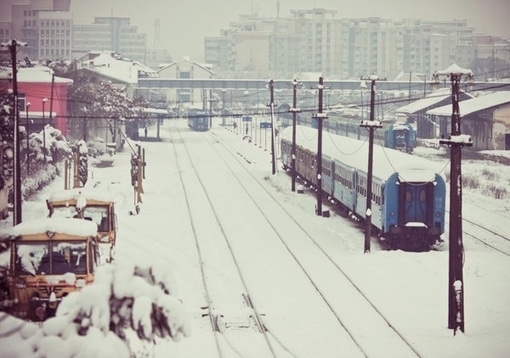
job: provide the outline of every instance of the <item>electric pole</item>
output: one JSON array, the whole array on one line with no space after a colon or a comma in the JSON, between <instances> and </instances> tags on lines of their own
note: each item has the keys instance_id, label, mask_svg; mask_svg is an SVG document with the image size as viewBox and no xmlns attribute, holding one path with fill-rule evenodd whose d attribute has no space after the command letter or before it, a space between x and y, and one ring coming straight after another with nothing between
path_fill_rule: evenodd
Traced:
<instances>
[{"instance_id":1,"label":"electric pole","mask_svg":"<svg viewBox=\"0 0 510 358\"><path fill-rule=\"evenodd\" d=\"M293 106L289 111L293 113L293 118L292 141L292 147L291 151L292 155L291 162L291 179L292 177L291 186L291 191L295 192L296 176L296 121L297 113L301 112L301 110L297 108L297 87L299 84L297 80L298 79L294 79L292 83L293 87Z\"/></svg>"},{"instance_id":2,"label":"electric pole","mask_svg":"<svg viewBox=\"0 0 510 358\"><path fill-rule=\"evenodd\" d=\"M372 213L371 209L372 197L372 187L373 165L373 157L374 135L375 129L383 127L382 126L379 121L375 121L375 82L380 78L376 75L372 75L367 78L361 78L361 80L369 80L371 84L370 111L370 118L368 121L364 120L361 121L360 127L365 128L369 131L369 145L368 162L366 192L366 203L365 222L366 224L364 246L364 253L370 253L370 246L372 223Z\"/></svg>"},{"instance_id":3,"label":"electric pole","mask_svg":"<svg viewBox=\"0 0 510 358\"><path fill-rule=\"evenodd\" d=\"M449 234L449 269L448 292L448 328L453 330L455 336L457 328L464 332L465 319L464 314L464 293L463 268L464 256L462 232L462 186L461 163L461 151L463 146L472 146L471 136L461 134L461 129L459 105L459 92L461 79L465 75L470 81L473 71L461 68L456 65L452 65L445 70L436 72L433 77L436 84L440 77L450 78L451 84L452 116L451 117L451 133L448 139L440 140L440 144L447 145L450 149L450 201Z\"/></svg>"},{"instance_id":4,"label":"electric pole","mask_svg":"<svg viewBox=\"0 0 510 358\"><path fill-rule=\"evenodd\" d=\"M323 216L322 207L322 136L323 120L328 118L323 112L323 92L324 88L323 79L322 75L319 79L319 83L317 87L318 91L318 113L314 116L317 121L318 136L317 161L317 173L316 177L317 181L317 200L316 215Z\"/></svg>"},{"instance_id":5,"label":"electric pole","mask_svg":"<svg viewBox=\"0 0 510 358\"><path fill-rule=\"evenodd\" d=\"M272 78L270 81L269 79L270 98L270 102L268 106L270 107L271 122L271 145L272 167L272 174L275 175L276 173L276 167L275 146L275 133L274 126L275 128L274 119L274 105L275 107L274 98L274 82Z\"/></svg>"}]
</instances>

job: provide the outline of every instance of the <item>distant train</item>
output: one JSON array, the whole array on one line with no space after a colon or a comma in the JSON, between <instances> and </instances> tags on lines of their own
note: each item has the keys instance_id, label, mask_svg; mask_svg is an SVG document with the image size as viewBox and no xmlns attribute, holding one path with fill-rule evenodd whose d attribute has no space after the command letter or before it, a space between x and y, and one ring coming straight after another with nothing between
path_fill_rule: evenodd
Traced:
<instances>
[{"instance_id":1,"label":"distant train","mask_svg":"<svg viewBox=\"0 0 510 358\"><path fill-rule=\"evenodd\" d=\"M386 147L410 153L416 148L416 130L410 123L383 123L383 128L375 131L374 134L375 142ZM343 136L358 139L368 138L368 131L364 128L360 127L361 117L358 117L359 120L343 118L345 117L332 116L325 121L323 126L324 130ZM316 129L316 120L312 118L307 118L299 117L298 124L310 126ZM291 121L286 117L282 117L282 125L290 125Z\"/></svg>"},{"instance_id":2,"label":"distant train","mask_svg":"<svg viewBox=\"0 0 510 358\"><path fill-rule=\"evenodd\" d=\"M444 232L445 198L445 179L437 172L438 167L436 163L392 149L374 145L372 200L371 207L374 232L393 247L399 247L409 249L427 249L440 240ZM323 193L334 203L345 209L360 220L364 220L366 213L368 142L340 136L323 131L321 180ZM306 126L296 126L296 175L305 182L317 188L317 130ZM283 168L287 170L291 167L292 127L287 127L281 133L281 151Z\"/></svg>"},{"instance_id":3,"label":"distant train","mask_svg":"<svg viewBox=\"0 0 510 358\"><path fill-rule=\"evenodd\" d=\"M384 143L385 147L391 148L410 153L413 151L416 146L416 133L413 126L408 123L393 123L388 126L385 131L385 139Z\"/></svg>"},{"instance_id":4,"label":"distant train","mask_svg":"<svg viewBox=\"0 0 510 358\"><path fill-rule=\"evenodd\" d=\"M187 118L188 122L188 127L195 131L205 131L209 130L209 126L210 118L208 112L203 110L195 109L189 109Z\"/></svg>"}]
</instances>

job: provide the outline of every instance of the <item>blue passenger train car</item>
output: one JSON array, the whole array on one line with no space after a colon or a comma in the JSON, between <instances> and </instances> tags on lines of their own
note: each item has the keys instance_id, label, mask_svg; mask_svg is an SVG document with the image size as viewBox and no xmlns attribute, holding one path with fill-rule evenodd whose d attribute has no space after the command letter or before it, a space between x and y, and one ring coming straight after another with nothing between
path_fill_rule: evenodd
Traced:
<instances>
[{"instance_id":1,"label":"blue passenger train car","mask_svg":"<svg viewBox=\"0 0 510 358\"><path fill-rule=\"evenodd\" d=\"M385 131L385 147L391 148L411 153L416 145L416 133L412 125L408 123L394 123L389 126Z\"/></svg>"},{"instance_id":2,"label":"blue passenger train car","mask_svg":"<svg viewBox=\"0 0 510 358\"><path fill-rule=\"evenodd\" d=\"M195 131L209 131L209 125L210 119L209 114L207 111L196 109L189 109L187 118L188 122L188 127Z\"/></svg>"},{"instance_id":3,"label":"blue passenger train car","mask_svg":"<svg viewBox=\"0 0 510 358\"><path fill-rule=\"evenodd\" d=\"M440 172L443 166L431 161L389 148L374 145L372 196L371 210L372 214L372 224L379 237L387 241L394 247L417 249L427 249L439 241L444 232L445 198L446 188L445 181ZM331 198L333 202L361 220L365 220L367 196L368 142L324 132L322 148L323 152L321 178L323 193ZM317 168L317 130L306 126L296 126L296 170L298 178L316 187ZM282 161L283 167L288 170L291 166L292 128L288 127L281 132Z\"/></svg>"}]
</instances>

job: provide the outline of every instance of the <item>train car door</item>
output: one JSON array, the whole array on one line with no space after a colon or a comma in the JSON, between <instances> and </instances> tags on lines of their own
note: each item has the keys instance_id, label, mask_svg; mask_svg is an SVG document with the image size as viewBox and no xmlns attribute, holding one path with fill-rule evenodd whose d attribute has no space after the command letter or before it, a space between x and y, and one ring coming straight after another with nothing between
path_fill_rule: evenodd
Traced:
<instances>
[{"instance_id":1,"label":"train car door","mask_svg":"<svg viewBox=\"0 0 510 358\"><path fill-rule=\"evenodd\" d=\"M407 129L394 129L393 132L393 140L394 148L397 149L407 149L407 144L409 141L409 133Z\"/></svg>"},{"instance_id":2,"label":"train car door","mask_svg":"<svg viewBox=\"0 0 510 358\"><path fill-rule=\"evenodd\" d=\"M430 183L425 184L417 183L401 182L399 192L399 207L405 210L399 210L399 227L411 222L425 223L428 227L432 221L433 203L433 185Z\"/></svg>"}]
</instances>

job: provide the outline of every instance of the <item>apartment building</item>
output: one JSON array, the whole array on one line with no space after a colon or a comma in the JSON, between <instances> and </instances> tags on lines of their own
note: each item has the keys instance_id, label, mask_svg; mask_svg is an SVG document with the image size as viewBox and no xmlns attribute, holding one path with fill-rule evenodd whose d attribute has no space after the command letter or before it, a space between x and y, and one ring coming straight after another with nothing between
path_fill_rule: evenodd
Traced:
<instances>
[{"instance_id":1,"label":"apartment building","mask_svg":"<svg viewBox=\"0 0 510 358\"><path fill-rule=\"evenodd\" d=\"M31 59L39 59L41 54L40 46L42 40L42 51L52 53L51 57L56 57L62 54L65 54L69 47L72 37L71 29L72 23L72 18L69 13L70 7L70 0L2 0L0 3L0 41L4 42L12 39L16 39L27 44L23 51L23 55L27 56ZM53 45L50 44L53 39Z\"/></svg>"},{"instance_id":2,"label":"apartment building","mask_svg":"<svg viewBox=\"0 0 510 358\"><path fill-rule=\"evenodd\" d=\"M131 25L128 17L96 17L93 24L74 24L73 15L70 11L70 0L0 0L0 41L5 42L12 39L27 43L22 53L23 56L28 56L32 61L63 58L68 59L77 58L91 51L114 51L132 59L144 62L153 62L156 66L159 61L167 61L171 57L163 50L147 50L147 35L139 32L137 26ZM153 59L151 55L158 57Z\"/></svg>"},{"instance_id":3,"label":"apartment building","mask_svg":"<svg viewBox=\"0 0 510 358\"><path fill-rule=\"evenodd\" d=\"M296 73L311 72L321 73L328 78L342 79L357 78L375 73L388 79L394 79L400 72L415 73L422 73L427 76L454 63L469 69L477 60L477 56L483 53L493 55L494 70L508 63L507 59L510 48L510 41L502 39L494 39L493 52L481 45L473 28L469 27L466 20L438 21L434 20L410 19L397 20L374 17L349 19L337 18L336 11L324 9L312 9L310 10L294 10L289 17L269 19L252 16L240 17L238 21L231 22L229 28L222 30L220 37L205 37L205 61L215 65L215 70L218 76L228 73L242 73L262 77L293 77Z\"/></svg>"},{"instance_id":4,"label":"apartment building","mask_svg":"<svg viewBox=\"0 0 510 358\"><path fill-rule=\"evenodd\" d=\"M112 51L123 55L134 60L145 62L147 55L147 37L145 33L139 33L137 26L130 24L130 18L126 17L95 17L94 23L90 24L77 24L73 26L73 42L72 57L77 58L91 51L99 50L102 51Z\"/></svg>"}]
</instances>

